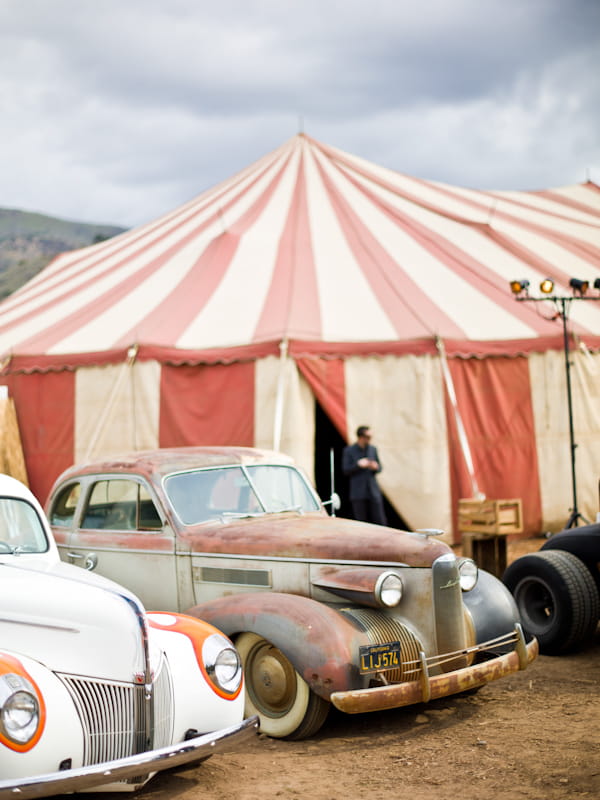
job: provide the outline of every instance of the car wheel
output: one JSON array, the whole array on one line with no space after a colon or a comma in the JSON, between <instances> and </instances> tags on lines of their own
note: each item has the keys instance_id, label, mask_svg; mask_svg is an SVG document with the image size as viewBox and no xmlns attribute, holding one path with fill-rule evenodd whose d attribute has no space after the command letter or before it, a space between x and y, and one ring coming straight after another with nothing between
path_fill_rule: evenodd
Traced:
<instances>
[{"instance_id":1,"label":"car wheel","mask_svg":"<svg viewBox=\"0 0 600 800\"><path fill-rule=\"evenodd\" d=\"M261 732L275 738L302 739L314 734L323 724L328 714L329 703L312 691L283 653L262 637L248 632L237 637L235 644L243 663L246 695L245 706L246 717L258 713Z\"/></svg>"},{"instance_id":2,"label":"car wheel","mask_svg":"<svg viewBox=\"0 0 600 800\"><path fill-rule=\"evenodd\" d=\"M523 556L515 560L505 571L503 580L513 595L519 610L524 628L538 639L541 653L556 655L574 650L585 643L593 634L597 626L600 604L597 586L589 570L577 557L566 551L548 550Z\"/></svg>"}]
</instances>

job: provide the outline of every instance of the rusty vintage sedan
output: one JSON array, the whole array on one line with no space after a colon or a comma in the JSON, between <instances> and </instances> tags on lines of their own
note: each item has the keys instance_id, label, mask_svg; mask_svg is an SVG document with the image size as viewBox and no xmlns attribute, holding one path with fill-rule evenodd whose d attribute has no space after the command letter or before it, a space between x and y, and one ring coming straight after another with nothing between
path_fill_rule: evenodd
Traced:
<instances>
[{"instance_id":1,"label":"rusty vintage sedan","mask_svg":"<svg viewBox=\"0 0 600 800\"><path fill-rule=\"evenodd\" d=\"M512 595L494 576L479 570L471 560L458 558L434 531L407 532L330 516L302 471L284 455L250 448L196 447L141 452L71 468L56 481L45 507L63 560L98 572L131 588L148 607L184 611L211 622L234 640L245 666L246 714L259 714L262 731L274 737L302 738L313 734L323 723L331 704L345 712L353 713L399 707L472 689L526 667L537 656L537 640L526 640Z\"/></svg>"}]
</instances>

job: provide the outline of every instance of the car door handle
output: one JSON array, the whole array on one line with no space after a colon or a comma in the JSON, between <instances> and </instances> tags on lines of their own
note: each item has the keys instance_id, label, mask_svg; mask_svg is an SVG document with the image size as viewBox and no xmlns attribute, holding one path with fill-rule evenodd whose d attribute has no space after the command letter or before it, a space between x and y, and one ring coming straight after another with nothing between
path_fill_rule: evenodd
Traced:
<instances>
[{"instance_id":1,"label":"car door handle","mask_svg":"<svg viewBox=\"0 0 600 800\"><path fill-rule=\"evenodd\" d=\"M98 561L98 556L94 553L89 553L85 555L81 553L71 552L67 552L67 556L72 559L76 560L85 559L83 566L86 570L90 571L94 570L97 565Z\"/></svg>"}]
</instances>

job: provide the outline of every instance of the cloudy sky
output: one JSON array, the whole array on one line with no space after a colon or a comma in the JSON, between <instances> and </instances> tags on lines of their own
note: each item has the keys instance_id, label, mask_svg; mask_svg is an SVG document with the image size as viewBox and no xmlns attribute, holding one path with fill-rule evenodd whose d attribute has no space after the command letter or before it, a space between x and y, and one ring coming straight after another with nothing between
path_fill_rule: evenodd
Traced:
<instances>
[{"instance_id":1,"label":"cloudy sky","mask_svg":"<svg viewBox=\"0 0 600 800\"><path fill-rule=\"evenodd\" d=\"M600 4L599 0L239 0L0 0L0 207L31 210L71 219L131 226L148 221L190 199L269 152L301 130L319 140L410 175L482 189L539 189L592 180L600 184Z\"/></svg>"}]
</instances>

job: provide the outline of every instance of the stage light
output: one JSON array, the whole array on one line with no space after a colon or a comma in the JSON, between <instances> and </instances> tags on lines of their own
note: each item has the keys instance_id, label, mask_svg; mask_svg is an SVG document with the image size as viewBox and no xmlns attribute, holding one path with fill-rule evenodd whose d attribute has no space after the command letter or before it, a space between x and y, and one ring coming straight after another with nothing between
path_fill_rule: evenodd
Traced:
<instances>
[{"instance_id":1,"label":"stage light","mask_svg":"<svg viewBox=\"0 0 600 800\"><path fill-rule=\"evenodd\" d=\"M574 292L583 295L586 293L589 287L589 283L590 282L574 278L570 278L569 285Z\"/></svg>"},{"instance_id":2,"label":"stage light","mask_svg":"<svg viewBox=\"0 0 600 800\"><path fill-rule=\"evenodd\" d=\"M546 278L539 284L540 296L533 296L528 293L529 281L510 281L510 287L516 301L552 303L557 311L552 317L544 317L548 320L560 319L562 324L568 412L571 465L571 480L573 503L570 516L564 527L568 529L578 524L580 518L587 522L579 512L577 504L577 493L575 459L576 444L574 434L572 395L570 371L571 367L569 338L568 319L572 303L576 301L600 301L600 294L584 296L590 287L590 281L571 278L568 284L572 291L572 296L554 294L555 286L553 279ZM593 288L600 293L600 276L593 281Z\"/></svg>"},{"instance_id":3,"label":"stage light","mask_svg":"<svg viewBox=\"0 0 600 800\"><path fill-rule=\"evenodd\" d=\"M522 280L514 280L510 282L511 290L513 294L517 295L527 290L530 284L529 280L524 279Z\"/></svg>"}]
</instances>

